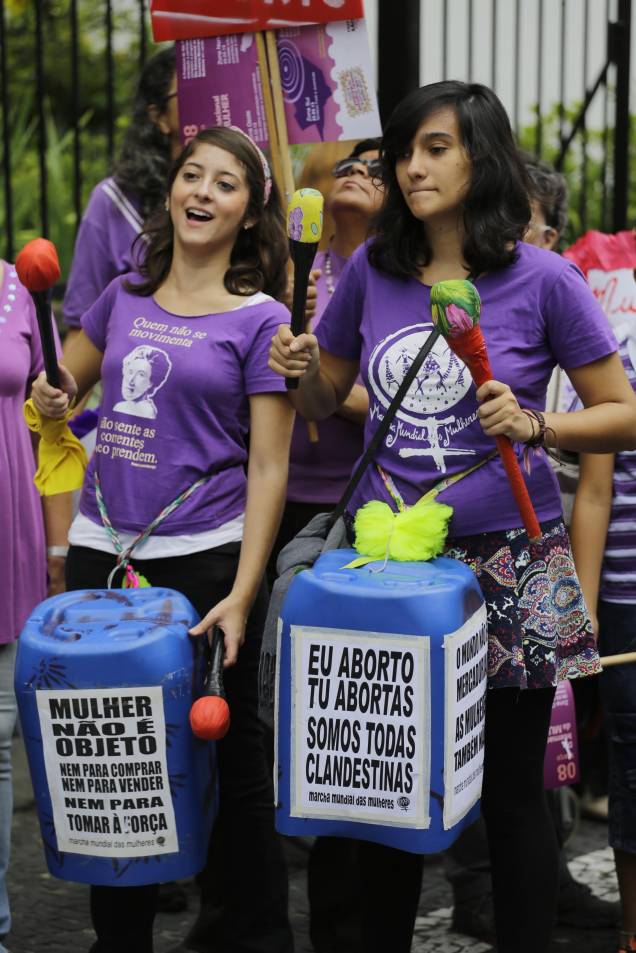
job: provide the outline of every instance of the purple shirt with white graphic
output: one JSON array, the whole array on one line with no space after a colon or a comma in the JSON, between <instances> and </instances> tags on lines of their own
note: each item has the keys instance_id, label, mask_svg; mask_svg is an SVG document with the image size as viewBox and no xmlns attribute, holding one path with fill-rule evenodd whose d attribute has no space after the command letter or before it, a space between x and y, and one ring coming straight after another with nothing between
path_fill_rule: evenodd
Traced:
<instances>
[{"instance_id":1,"label":"purple shirt with white graphic","mask_svg":"<svg viewBox=\"0 0 636 953\"><path fill-rule=\"evenodd\" d=\"M117 276L126 274L134 269L135 263L132 246L143 225L143 221L136 196L122 191L112 177L99 182L92 192L78 231L72 264L62 308L65 322L70 327L80 327L82 315L90 308L110 282Z\"/></svg>"},{"instance_id":2,"label":"purple shirt with white graphic","mask_svg":"<svg viewBox=\"0 0 636 953\"><path fill-rule=\"evenodd\" d=\"M317 423L319 441L312 443L309 439L306 421L298 415L295 421L291 445L287 499L294 502L304 502L334 504L339 500L347 484L356 460L362 452L363 430L361 426L335 414ZM312 327L315 331L325 310L346 263L346 259L331 252L318 252L313 266L323 272L317 281L317 300L316 315L312 322ZM326 263L327 253L330 259Z\"/></svg>"},{"instance_id":3,"label":"purple shirt with white graphic","mask_svg":"<svg viewBox=\"0 0 636 953\"><path fill-rule=\"evenodd\" d=\"M510 385L522 407L543 409L551 371L557 363L567 370L589 363L616 351L616 343L607 319L575 265L547 251L519 242L517 262L476 280L482 303L481 324L495 378ZM415 279L399 280L370 267L364 245L353 254L316 333L321 346L335 356L360 360L361 374L370 396L370 408L365 431L365 445L369 441L404 376L432 328L430 312L430 288ZM437 483L472 466L494 450L494 440L485 435L477 419L476 390L466 366L452 354L444 339L439 339L421 368L376 455L376 461L390 474L407 504L411 505ZM521 521L499 456L442 492L437 499L455 508L449 532L455 536L520 527ZM533 455L530 475L524 475L539 520L557 518L562 513L556 481L544 453ZM392 503L376 467L369 466L350 505L351 513L368 500L379 499Z\"/></svg>"},{"instance_id":4,"label":"purple shirt with white graphic","mask_svg":"<svg viewBox=\"0 0 636 953\"><path fill-rule=\"evenodd\" d=\"M606 540L599 597L604 601L636 604L636 451L624 451L616 455L613 479L613 494L610 521ZM627 339L620 344L619 353L632 388L636 391L636 336L629 333Z\"/></svg>"},{"instance_id":5,"label":"purple shirt with white graphic","mask_svg":"<svg viewBox=\"0 0 636 953\"><path fill-rule=\"evenodd\" d=\"M243 513L246 499L246 439L249 426L249 395L286 390L284 380L267 367L270 342L279 324L289 322L289 313L283 305L264 295L260 301L221 313L186 318L164 310L150 297L139 297L125 290L122 277L113 281L83 318L82 329L104 356L102 366L103 395L95 451L89 465L80 502L80 512L101 526L95 495L94 474L98 472L108 514L115 529L133 534L147 527L169 503L205 474L216 474L161 523L159 534L176 535L210 531Z\"/></svg>"}]
</instances>

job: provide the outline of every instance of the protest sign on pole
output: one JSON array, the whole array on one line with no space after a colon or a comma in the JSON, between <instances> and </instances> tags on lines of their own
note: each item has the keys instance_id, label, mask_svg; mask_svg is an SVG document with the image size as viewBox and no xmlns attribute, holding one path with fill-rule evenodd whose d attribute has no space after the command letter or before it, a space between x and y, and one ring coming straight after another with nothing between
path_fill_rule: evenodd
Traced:
<instances>
[{"instance_id":1,"label":"protest sign on pole","mask_svg":"<svg viewBox=\"0 0 636 953\"><path fill-rule=\"evenodd\" d=\"M378 136L382 132L373 84L367 34L364 20L279 31L275 36L269 31L265 34L278 143L281 150L285 139L292 145L329 141L344 141ZM177 42L177 73L181 129L184 142L208 125L238 125L264 148L269 139L264 92L267 86L259 69L258 48L252 33L183 41Z\"/></svg>"},{"instance_id":2,"label":"protest sign on pole","mask_svg":"<svg viewBox=\"0 0 636 953\"><path fill-rule=\"evenodd\" d=\"M212 125L238 126L263 148L270 142L258 49L254 34L246 33L210 38L179 41L176 45L179 112L182 138L185 144L201 129Z\"/></svg>"},{"instance_id":3,"label":"protest sign on pole","mask_svg":"<svg viewBox=\"0 0 636 953\"><path fill-rule=\"evenodd\" d=\"M430 646L427 638L292 625L292 725L290 772L291 783L290 816L296 817L334 818L424 830L430 826Z\"/></svg>"},{"instance_id":4,"label":"protest sign on pole","mask_svg":"<svg viewBox=\"0 0 636 953\"><path fill-rule=\"evenodd\" d=\"M578 741L574 695L570 680L563 680L558 683L553 703L544 763L544 786L549 789L577 783L580 779Z\"/></svg>"},{"instance_id":5,"label":"protest sign on pole","mask_svg":"<svg viewBox=\"0 0 636 953\"><path fill-rule=\"evenodd\" d=\"M105 857L139 857L178 852L179 846L166 759L166 731L161 687L79 690L37 690L36 695L48 788L50 793L57 846L63 852Z\"/></svg>"},{"instance_id":6,"label":"protest sign on pole","mask_svg":"<svg viewBox=\"0 0 636 953\"><path fill-rule=\"evenodd\" d=\"M362 0L151 0L150 8L154 42L215 36L232 33L253 32L286 27L360 18L364 16Z\"/></svg>"},{"instance_id":7,"label":"protest sign on pole","mask_svg":"<svg viewBox=\"0 0 636 953\"><path fill-rule=\"evenodd\" d=\"M309 27L283 29L276 32L278 55L289 142L295 144L343 141L381 136L381 125L373 81L368 37L365 20L361 19Z\"/></svg>"}]
</instances>

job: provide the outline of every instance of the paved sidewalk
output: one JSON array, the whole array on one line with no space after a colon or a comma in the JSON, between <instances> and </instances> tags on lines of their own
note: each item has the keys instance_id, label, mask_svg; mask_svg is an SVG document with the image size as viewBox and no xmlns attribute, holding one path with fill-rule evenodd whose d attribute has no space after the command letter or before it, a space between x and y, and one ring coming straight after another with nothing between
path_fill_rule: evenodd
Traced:
<instances>
[{"instance_id":1,"label":"paved sidewalk","mask_svg":"<svg viewBox=\"0 0 636 953\"><path fill-rule=\"evenodd\" d=\"M6 942L10 953L87 953L93 940L88 913L88 887L51 878L46 869L25 758L20 741L16 741L14 763L15 785L15 809L13 835L13 853L9 879L14 928ZM486 953L491 947L450 932L451 894L442 873L440 857L434 856L427 861L420 907L412 953L464 953ZM570 853L576 858L570 867L577 878L590 884L596 893L609 899L616 899L616 884L611 853L606 846L605 825L584 821L570 843ZM312 953L309 941L305 870L306 850L302 842L287 841L287 851L290 868L290 892L292 917L296 941L296 953ZM585 953L615 953L617 945L612 931L569 931L557 931L552 948L555 953L579 953L585 945ZM155 953L166 953L185 936L196 914L196 897L193 885L188 885L190 909L183 914L162 914L157 919Z\"/></svg>"}]
</instances>

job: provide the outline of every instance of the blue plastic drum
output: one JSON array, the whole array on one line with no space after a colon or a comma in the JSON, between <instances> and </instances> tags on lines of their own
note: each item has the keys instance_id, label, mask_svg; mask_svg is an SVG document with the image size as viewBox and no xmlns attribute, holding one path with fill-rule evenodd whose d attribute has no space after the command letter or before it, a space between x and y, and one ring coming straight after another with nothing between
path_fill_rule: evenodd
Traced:
<instances>
[{"instance_id":1,"label":"blue plastic drum","mask_svg":"<svg viewBox=\"0 0 636 953\"><path fill-rule=\"evenodd\" d=\"M277 690L277 829L285 834L342 836L364 839L420 854L445 850L478 814L483 766L487 642L486 609L475 575L466 565L445 557L426 563L373 563L363 568L346 568L359 555L352 550L335 550L321 556L312 569L299 573L291 584L279 623Z\"/></svg>"},{"instance_id":2,"label":"blue plastic drum","mask_svg":"<svg viewBox=\"0 0 636 953\"><path fill-rule=\"evenodd\" d=\"M195 739L188 722L190 705L201 692L204 672L203 658L195 658L188 630L199 618L186 597L168 588L145 588L125 590L77 590L47 600L34 610L20 637L16 666L15 687L48 868L58 878L98 885L129 886L175 880L193 875L203 867L217 804L215 745Z\"/></svg>"}]
</instances>

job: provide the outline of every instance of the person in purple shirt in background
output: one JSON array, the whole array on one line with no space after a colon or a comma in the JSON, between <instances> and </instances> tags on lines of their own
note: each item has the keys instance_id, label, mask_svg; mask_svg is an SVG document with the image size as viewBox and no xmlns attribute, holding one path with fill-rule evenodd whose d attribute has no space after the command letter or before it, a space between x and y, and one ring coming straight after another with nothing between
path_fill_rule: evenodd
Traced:
<instances>
[{"instance_id":1,"label":"person in purple shirt in background","mask_svg":"<svg viewBox=\"0 0 636 953\"><path fill-rule=\"evenodd\" d=\"M482 300L481 324L495 377L476 390L466 368L439 339L400 408L394 425L359 484L347 514L350 523L358 507L373 499L412 505L439 483L484 463L438 495L453 511L445 553L470 565L477 574L488 608L488 685L482 801L491 855L497 944L500 953L544 953L548 949L557 896L558 848L543 785L543 763L556 680L598 672L598 655L562 519L558 487L542 448L557 445L565 449L604 452L636 447L636 398L624 373L608 323L579 270L556 255L522 242L531 217L528 182L505 110L493 92L480 84L449 81L414 90L397 106L385 130L381 152L385 198L370 241L351 256L317 333L293 337L287 325L281 325L270 350L270 367L283 376L299 377L299 388L287 396L306 419L318 420L333 413L361 372L371 401L364 434L367 443L412 361L431 331L430 287L440 280L473 278ZM360 846L364 912L362 951L410 951L421 881L422 857L372 844ZM535 451L526 481L543 532L539 541L528 542L499 457L491 455L497 434ZM572 414L542 413L548 382L556 364L566 368L585 408Z\"/></svg>"},{"instance_id":2,"label":"person in purple shirt in background","mask_svg":"<svg viewBox=\"0 0 636 953\"><path fill-rule=\"evenodd\" d=\"M336 414L320 423L317 442L310 441L306 422L301 419L295 421L291 446L287 498L281 526L273 552L273 558L316 514L333 508L346 487L352 468L362 449L363 426L368 408L366 389L356 383ZM381 195L374 176L379 170L379 140L373 139L357 143L349 157L339 160L333 169L334 184L325 202L336 226L326 250L317 252L314 267L316 294L315 310L311 327L315 330L335 290L347 260L366 238L371 218L380 205Z\"/></svg>"},{"instance_id":3,"label":"person in purple shirt in background","mask_svg":"<svg viewBox=\"0 0 636 953\"><path fill-rule=\"evenodd\" d=\"M355 462L362 452L364 423L368 409L367 391L358 383L354 383L350 393L334 415L319 422L317 443L310 440L306 421L299 417L295 420L291 446L287 498L279 532L270 560L269 573L272 582L275 578L275 566L278 553L316 514L333 509L345 489ZM317 253L315 264L317 298L312 330L316 329L337 285L349 257L365 241L371 219L381 203L379 184L379 139L368 139L356 144L349 156L336 161L332 171L335 181L326 199L326 210L331 214L335 227L327 248ZM358 921L355 883L357 868L357 843L348 839L322 837L315 840L310 852L308 867L308 896L310 908L310 936L316 953L332 949L335 941L346 944Z\"/></svg>"},{"instance_id":4,"label":"person in purple shirt in background","mask_svg":"<svg viewBox=\"0 0 636 953\"><path fill-rule=\"evenodd\" d=\"M163 202L170 163L181 151L178 120L175 52L173 46L160 50L147 61L141 73L133 101L132 116L112 175L97 184L93 190L79 227L73 259L62 307L63 317L68 329L64 344L65 353L80 330L82 317L114 278L132 271L136 264L132 247L146 220Z\"/></svg>"},{"instance_id":5,"label":"person in purple shirt in background","mask_svg":"<svg viewBox=\"0 0 636 953\"><path fill-rule=\"evenodd\" d=\"M47 416L62 416L72 396L82 396L101 376L103 393L96 447L86 475L79 512L70 529L67 588L103 588L118 565L113 584L120 585L124 566L117 556L153 523L151 534L126 559L154 585L175 588L187 596L203 618L190 634L205 637L218 624L225 637L225 687L233 721L228 734L218 745L220 808L210 847L217 876L210 938L219 950L292 953L293 939L287 915L287 877L281 846L275 831L272 777L268 771L258 710L258 668L267 594L263 576L284 503L293 412L284 395L285 383L266 366L271 338L281 321L289 321L289 312L278 300L285 286L288 247L280 201L263 154L242 131L217 127L201 131L184 150L169 175L165 207L146 226L147 252L138 274L115 278L82 319L82 329L60 370L62 390L51 388L41 374L33 386L34 402ZM157 887L91 888L91 912L97 937L92 953L152 953ZM157 525L156 518L178 497L178 502Z\"/></svg>"},{"instance_id":6,"label":"person in purple shirt in background","mask_svg":"<svg viewBox=\"0 0 636 953\"><path fill-rule=\"evenodd\" d=\"M0 260L0 515L3 557L0 579L0 603L2 610L0 625L0 953L5 953L4 938L9 931L11 922L6 880L9 858L12 815L11 745L16 716L16 702L13 685L14 666L18 637L31 611L48 595L54 595L64 590L64 574L68 530L71 514L71 499L68 493L40 498L33 481L35 470L34 446L23 415L23 405L30 384L43 368L42 350L33 299L20 282L13 265Z\"/></svg>"},{"instance_id":7,"label":"person in purple shirt in background","mask_svg":"<svg viewBox=\"0 0 636 953\"><path fill-rule=\"evenodd\" d=\"M601 653L605 656L636 651L636 454L623 452L615 455L582 453L579 457L580 475L574 499L571 529L572 547L587 606L592 615ZM622 913L619 953L636 952L636 736L636 669L632 663L605 668L600 678L601 698L608 731L610 771L609 782L609 841L614 850ZM632 387L636 390L636 338L632 321L617 330L620 357Z\"/></svg>"}]
</instances>

